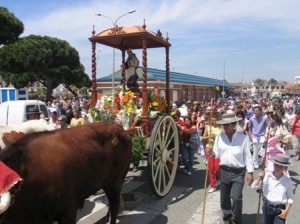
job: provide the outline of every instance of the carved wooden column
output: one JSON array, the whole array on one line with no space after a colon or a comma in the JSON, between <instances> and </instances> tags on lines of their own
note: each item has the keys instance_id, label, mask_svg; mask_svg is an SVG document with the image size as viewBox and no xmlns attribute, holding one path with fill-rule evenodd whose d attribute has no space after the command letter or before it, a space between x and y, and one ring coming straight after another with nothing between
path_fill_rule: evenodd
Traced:
<instances>
[{"instance_id":1,"label":"carved wooden column","mask_svg":"<svg viewBox=\"0 0 300 224\"><path fill-rule=\"evenodd\" d=\"M170 114L170 71L169 54L169 47L170 46L166 47L166 93L165 93L167 105L166 110L167 114Z\"/></svg>"},{"instance_id":2,"label":"carved wooden column","mask_svg":"<svg viewBox=\"0 0 300 224\"><path fill-rule=\"evenodd\" d=\"M124 92L126 88L126 78L125 63L125 51L123 48L122 53L122 64L125 66L122 66L122 69L121 74L122 72L121 79L122 88L123 92Z\"/></svg>"},{"instance_id":3,"label":"carved wooden column","mask_svg":"<svg viewBox=\"0 0 300 224\"><path fill-rule=\"evenodd\" d=\"M91 100L92 106L95 106L97 102L97 97L96 80L96 43L95 41L91 41L92 45L92 87ZM93 26L92 36L94 37L95 35L95 31Z\"/></svg>"},{"instance_id":4,"label":"carved wooden column","mask_svg":"<svg viewBox=\"0 0 300 224\"><path fill-rule=\"evenodd\" d=\"M143 48L142 55L142 60L143 70L142 75L143 75L142 94L142 100L143 98L142 107L143 107L142 114L142 125L144 128L145 135L148 136L150 135L150 131L148 115L148 99L147 80L147 43L146 39L143 39L142 42L142 50Z\"/></svg>"}]
</instances>

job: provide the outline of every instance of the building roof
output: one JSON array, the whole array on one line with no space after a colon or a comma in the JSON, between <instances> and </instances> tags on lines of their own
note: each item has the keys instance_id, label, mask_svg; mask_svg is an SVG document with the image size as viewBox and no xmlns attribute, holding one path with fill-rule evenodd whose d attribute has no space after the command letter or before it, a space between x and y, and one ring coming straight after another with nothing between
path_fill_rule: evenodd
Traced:
<instances>
[{"instance_id":1,"label":"building roof","mask_svg":"<svg viewBox=\"0 0 300 224\"><path fill-rule=\"evenodd\" d=\"M294 84L296 83L291 83L287 84L285 88L288 89L300 89L300 84L296 84L298 83Z\"/></svg>"},{"instance_id":2,"label":"building roof","mask_svg":"<svg viewBox=\"0 0 300 224\"><path fill-rule=\"evenodd\" d=\"M276 86L281 85L285 85L289 83L285 81L276 80L274 81L278 81L277 82ZM269 80L263 80L263 85L268 86L270 85ZM255 80L253 80L253 84L256 85Z\"/></svg>"},{"instance_id":3,"label":"building roof","mask_svg":"<svg viewBox=\"0 0 300 224\"><path fill-rule=\"evenodd\" d=\"M244 86L244 84L240 82L230 82L230 86L231 85L234 87L240 87Z\"/></svg>"},{"instance_id":4,"label":"building roof","mask_svg":"<svg viewBox=\"0 0 300 224\"><path fill-rule=\"evenodd\" d=\"M174 72L170 71L170 82L172 83L189 84L199 85L214 86L223 86L223 84L222 80L221 80L194 75L184 73ZM147 68L147 81L156 81L165 82L166 80L166 72L163 70L155 69L151 68ZM112 75L108 75L108 76L100 78L97 79L97 82L111 82L112 80ZM121 81L121 69L114 73L116 74L115 75L114 80L117 81ZM142 79L142 69L140 66L137 70L137 74L139 75L139 81L143 80ZM224 82L224 87L229 88L227 87L231 87L228 83Z\"/></svg>"}]
</instances>

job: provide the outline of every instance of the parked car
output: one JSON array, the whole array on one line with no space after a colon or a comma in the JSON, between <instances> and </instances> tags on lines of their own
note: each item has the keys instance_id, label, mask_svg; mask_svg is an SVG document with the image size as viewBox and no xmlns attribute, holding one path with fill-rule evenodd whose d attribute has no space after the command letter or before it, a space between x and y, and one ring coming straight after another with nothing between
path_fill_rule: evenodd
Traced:
<instances>
[{"instance_id":1,"label":"parked car","mask_svg":"<svg viewBox=\"0 0 300 224\"><path fill-rule=\"evenodd\" d=\"M4 126L18 124L22 123L28 120L28 113L30 108L38 107L40 112L44 114L45 119L49 119L50 118L50 114L48 109L47 108L45 103L41 101L35 100L17 100L15 101L7 101L1 104L0 105L0 126Z\"/></svg>"}]
</instances>

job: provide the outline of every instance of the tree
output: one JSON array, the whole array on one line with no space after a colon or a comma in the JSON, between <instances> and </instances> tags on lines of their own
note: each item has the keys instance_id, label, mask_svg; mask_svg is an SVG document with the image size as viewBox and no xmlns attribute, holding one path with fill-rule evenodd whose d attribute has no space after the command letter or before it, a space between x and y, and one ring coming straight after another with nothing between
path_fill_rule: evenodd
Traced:
<instances>
[{"instance_id":1,"label":"tree","mask_svg":"<svg viewBox=\"0 0 300 224\"><path fill-rule=\"evenodd\" d=\"M15 88L20 88L28 86L35 82L39 82L47 88L46 99L48 100L51 98L52 90L62 83L68 89L73 85L80 88L84 86L91 87L91 82L88 76L84 71L84 66L79 61L79 53L65 41L46 36L45 37L30 35L30 36L22 38L12 44L0 48L0 74L6 82L9 82L13 84Z\"/></svg>"},{"instance_id":2,"label":"tree","mask_svg":"<svg viewBox=\"0 0 300 224\"><path fill-rule=\"evenodd\" d=\"M272 79L269 80L268 83L271 87L272 92L273 90L276 86L278 84L277 80L276 80L272 78Z\"/></svg>"},{"instance_id":3,"label":"tree","mask_svg":"<svg viewBox=\"0 0 300 224\"><path fill-rule=\"evenodd\" d=\"M253 82L257 88L258 90L258 95L260 95L259 92L260 94L259 90L261 86L262 88L263 84L264 86L265 80L261 79L257 79L253 81Z\"/></svg>"},{"instance_id":4,"label":"tree","mask_svg":"<svg viewBox=\"0 0 300 224\"><path fill-rule=\"evenodd\" d=\"M64 78L63 83L62 81L63 86L76 96L78 94L72 89L74 88L71 88L74 83L76 83L76 87L80 88L84 87L87 88L91 87L92 83L88 75L87 74L83 75L81 74L84 73L84 67L85 66L81 65L77 69L73 71L73 75L66 75Z\"/></svg>"},{"instance_id":5,"label":"tree","mask_svg":"<svg viewBox=\"0 0 300 224\"><path fill-rule=\"evenodd\" d=\"M24 30L24 26L22 22L16 17L15 18L14 14L10 13L7 8L1 7L0 8L0 28L1 26L0 33L0 45L4 45L12 43L16 41L23 32Z\"/></svg>"}]
</instances>

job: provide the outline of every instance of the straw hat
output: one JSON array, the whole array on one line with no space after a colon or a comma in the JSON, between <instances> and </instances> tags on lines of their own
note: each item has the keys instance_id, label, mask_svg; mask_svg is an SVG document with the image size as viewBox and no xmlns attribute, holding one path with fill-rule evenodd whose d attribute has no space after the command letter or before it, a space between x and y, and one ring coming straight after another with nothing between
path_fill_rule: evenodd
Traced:
<instances>
[{"instance_id":1,"label":"straw hat","mask_svg":"<svg viewBox=\"0 0 300 224\"><path fill-rule=\"evenodd\" d=\"M268 160L272 162L275 164L277 164L283 166L294 166L294 165L291 161L289 156L284 154L276 154L275 158L272 158Z\"/></svg>"},{"instance_id":2,"label":"straw hat","mask_svg":"<svg viewBox=\"0 0 300 224\"><path fill-rule=\"evenodd\" d=\"M226 113L222 115L222 119L216 122L218 124L227 124L239 121L240 120L242 120L242 118L240 118L236 117L235 113Z\"/></svg>"}]
</instances>

